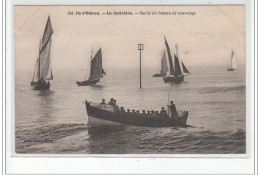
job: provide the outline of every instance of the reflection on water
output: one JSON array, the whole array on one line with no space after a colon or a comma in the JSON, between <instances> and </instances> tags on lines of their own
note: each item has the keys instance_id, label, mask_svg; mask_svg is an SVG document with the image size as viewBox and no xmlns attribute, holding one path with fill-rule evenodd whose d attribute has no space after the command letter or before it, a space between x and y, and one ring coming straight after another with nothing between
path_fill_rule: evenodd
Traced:
<instances>
[{"instance_id":1,"label":"reflection on water","mask_svg":"<svg viewBox=\"0 0 260 175\"><path fill-rule=\"evenodd\" d=\"M36 97L40 98L39 99L38 109L35 110L40 112L38 113L40 114L37 120L40 124L45 124L47 120L48 122L48 123L52 121L54 117L53 114L54 110L53 103L53 99L54 91L50 90L45 90L43 91L36 91L37 96Z\"/></svg>"}]
</instances>

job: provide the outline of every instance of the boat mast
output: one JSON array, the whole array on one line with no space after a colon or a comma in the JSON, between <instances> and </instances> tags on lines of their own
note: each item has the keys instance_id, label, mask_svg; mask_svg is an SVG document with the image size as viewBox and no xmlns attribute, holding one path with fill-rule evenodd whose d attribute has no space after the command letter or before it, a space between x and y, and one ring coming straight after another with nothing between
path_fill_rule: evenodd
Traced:
<instances>
[{"instance_id":1,"label":"boat mast","mask_svg":"<svg viewBox=\"0 0 260 175\"><path fill-rule=\"evenodd\" d=\"M232 67L232 63L233 55L234 53L232 49L231 61L231 69Z\"/></svg>"},{"instance_id":2,"label":"boat mast","mask_svg":"<svg viewBox=\"0 0 260 175\"><path fill-rule=\"evenodd\" d=\"M40 42L39 53L39 65L38 70L39 68L38 74L38 78L39 76L38 82L40 80L41 82L40 75L40 59L41 45L41 40L40 38Z\"/></svg>"},{"instance_id":3,"label":"boat mast","mask_svg":"<svg viewBox=\"0 0 260 175\"><path fill-rule=\"evenodd\" d=\"M140 90L142 88L141 83L141 52L144 48L144 44L138 44L138 49L140 52Z\"/></svg>"},{"instance_id":4,"label":"boat mast","mask_svg":"<svg viewBox=\"0 0 260 175\"><path fill-rule=\"evenodd\" d=\"M91 56L91 61L92 59L93 49L93 45L92 47Z\"/></svg>"},{"instance_id":5,"label":"boat mast","mask_svg":"<svg viewBox=\"0 0 260 175\"><path fill-rule=\"evenodd\" d=\"M176 55L178 58L178 45L177 44L175 45L176 51Z\"/></svg>"}]
</instances>

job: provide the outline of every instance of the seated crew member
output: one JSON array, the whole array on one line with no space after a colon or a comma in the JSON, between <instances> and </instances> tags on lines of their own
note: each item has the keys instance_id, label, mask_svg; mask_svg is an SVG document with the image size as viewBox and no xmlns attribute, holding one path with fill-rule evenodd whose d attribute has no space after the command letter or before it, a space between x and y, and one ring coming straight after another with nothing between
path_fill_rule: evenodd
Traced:
<instances>
[{"instance_id":1,"label":"seated crew member","mask_svg":"<svg viewBox=\"0 0 260 175\"><path fill-rule=\"evenodd\" d=\"M108 104L112 106L113 106L114 99L112 98L111 98Z\"/></svg>"},{"instance_id":2,"label":"seated crew member","mask_svg":"<svg viewBox=\"0 0 260 175\"><path fill-rule=\"evenodd\" d=\"M142 114L141 115L142 117L146 117L147 116L145 110L142 110Z\"/></svg>"},{"instance_id":3,"label":"seated crew member","mask_svg":"<svg viewBox=\"0 0 260 175\"><path fill-rule=\"evenodd\" d=\"M119 107L120 106L116 105L116 100L114 100L114 104L113 104L115 112L119 112Z\"/></svg>"},{"instance_id":4,"label":"seated crew member","mask_svg":"<svg viewBox=\"0 0 260 175\"><path fill-rule=\"evenodd\" d=\"M174 101L170 101L171 104L168 106L170 110L171 116L172 117L177 117L177 113L175 104L172 102Z\"/></svg>"},{"instance_id":5,"label":"seated crew member","mask_svg":"<svg viewBox=\"0 0 260 175\"><path fill-rule=\"evenodd\" d=\"M139 118L140 117L140 113L139 110L136 110L136 114Z\"/></svg>"},{"instance_id":6,"label":"seated crew member","mask_svg":"<svg viewBox=\"0 0 260 175\"><path fill-rule=\"evenodd\" d=\"M158 111L155 111L154 115L154 119L158 121L160 117L158 116L160 116Z\"/></svg>"},{"instance_id":7,"label":"seated crew member","mask_svg":"<svg viewBox=\"0 0 260 175\"><path fill-rule=\"evenodd\" d=\"M122 114L126 114L126 112L124 108L125 107L120 107L120 113Z\"/></svg>"},{"instance_id":8,"label":"seated crew member","mask_svg":"<svg viewBox=\"0 0 260 175\"><path fill-rule=\"evenodd\" d=\"M129 110L128 108L126 113L128 117L129 115L130 117L131 113L130 108Z\"/></svg>"},{"instance_id":9,"label":"seated crew member","mask_svg":"<svg viewBox=\"0 0 260 175\"><path fill-rule=\"evenodd\" d=\"M162 107L160 113L160 117L162 118L166 118L167 117L167 113L165 109L163 108L165 107Z\"/></svg>"},{"instance_id":10,"label":"seated crew member","mask_svg":"<svg viewBox=\"0 0 260 175\"><path fill-rule=\"evenodd\" d=\"M104 100L103 98L101 104L107 104L105 102L105 98Z\"/></svg>"},{"instance_id":11,"label":"seated crew member","mask_svg":"<svg viewBox=\"0 0 260 175\"><path fill-rule=\"evenodd\" d=\"M134 109L133 109L131 113L132 118L133 117L136 117L136 113Z\"/></svg>"},{"instance_id":12,"label":"seated crew member","mask_svg":"<svg viewBox=\"0 0 260 175\"><path fill-rule=\"evenodd\" d=\"M150 111L147 111L147 117L151 117L151 115Z\"/></svg>"},{"instance_id":13,"label":"seated crew member","mask_svg":"<svg viewBox=\"0 0 260 175\"><path fill-rule=\"evenodd\" d=\"M113 105L116 106L116 100L113 100Z\"/></svg>"},{"instance_id":14,"label":"seated crew member","mask_svg":"<svg viewBox=\"0 0 260 175\"><path fill-rule=\"evenodd\" d=\"M151 110L151 118L153 119L157 119L157 115L155 114L154 110Z\"/></svg>"}]
</instances>

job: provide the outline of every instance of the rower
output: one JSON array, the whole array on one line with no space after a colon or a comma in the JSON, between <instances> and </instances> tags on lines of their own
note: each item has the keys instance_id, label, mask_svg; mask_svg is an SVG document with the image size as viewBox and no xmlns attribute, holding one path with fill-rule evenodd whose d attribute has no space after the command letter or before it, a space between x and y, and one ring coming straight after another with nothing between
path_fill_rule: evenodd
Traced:
<instances>
[{"instance_id":1,"label":"rower","mask_svg":"<svg viewBox=\"0 0 260 175\"><path fill-rule=\"evenodd\" d=\"M145 110L142 110L142 114L141 115L142 117L146 117L146 115Z\"/></svg>"},{"instance_id":2,"label":"rower","mask_svg":"<svg viewBox=\"0 0 260 175\"><path fill-rule=\"evenodd\" d=\"M120 109L118 105L114 105L114 108L115 112L119 112L120 110L118 109Z\"/></svg>"},{"instance_id":3,"label":"rower","mask_svg":"<svg viewBox=\"0 0 260 175\"><path fill-rule=\"evenodd\" d=\"M114 99L112 98L111 98L109 103L108 104L112 106L113 106Z\"/></svg>"},{"instance_id":4,"label":"rower","mask_svg":"<svg viewBox=\"0 0 260 175\"><path fill-rule=\"evenodd\" d=\"M136 113L134 109L133 109L131 113L132 118L133 117L136 117Z\"/></svg>"},{"instance_id":5,"label":"rower","mask_svg":"<svg viewBox=\"0 0 260 175\"><path fill-rule=\"evenodd\" d=\"M165 109L163 108L165 107L162 107L160 113L160 117L164 118L167 117L167 113Z\"/></svg>"},{"instance_id":6,"label":"rower","mask_svg":"<svg viewBox=\"0 0 260 175\"><path fill-rule=\"evenodd\" d=\"M131 114L130 108L129 110L128 108L126 114L129 115Z\"/></svg>"},{"instance_id":7,"label":"rower","mask_svg":"<svg viewBox=\"0 0 260 175\"><path fill-rule=\"evenodd\" d=\"M155 110L151 110L151 115L150 115L152 119L156 119L157 117L154 111Z\"/></svg>"},{"instance_id":8,"label":"rower","mask_svg":"<svg viewBox=\"0 0 260 175\"><path fill-rule=\"evenodd\" d=\"M105 102L105 98L104 100L103 98L101 104L107 104Z\"/></svg>"},{"instance_id":9,"label":"rower","mask_svg":"<svg viewBox=\"0 0 260 175\"><path fill-rule=\"evenodd\" d=\"M122 114L126 114L126 112L124 108L125 107L120 107L120 113Z\"/></svg>"}]
</instances>

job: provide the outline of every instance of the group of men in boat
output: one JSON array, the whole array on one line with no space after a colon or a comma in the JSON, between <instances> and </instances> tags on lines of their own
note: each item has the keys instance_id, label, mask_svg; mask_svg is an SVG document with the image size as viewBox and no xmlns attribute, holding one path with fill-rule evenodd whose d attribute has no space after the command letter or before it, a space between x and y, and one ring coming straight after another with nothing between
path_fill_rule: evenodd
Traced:
<instances>
[{"instance_id":1,"label":"group of men in boat","mask_svg":"<svg viewBox=\"0 0 260 175\"><path fill-rule=\"evenodd\" d=\"M112 97L108 103L108 105L110 105L114 107L114 111L123 115L123 116L140 117L145 117L159 119L157 118L163 119L176 118L178 115L175 104L174 105L173 101L170 101L170 105L168 105L169 110L170 114L168 116L167 112L164 107L162 107L160 112L158 111L153 111L155 110L148 111L142 110L141 114L139 110L131 110L129 109L125 110L124 107L119 107L116 103L116 99L115 101ZM105 99L102 99L101 105L102 104L106 104Z\"/></svg>"}]
</instances>

